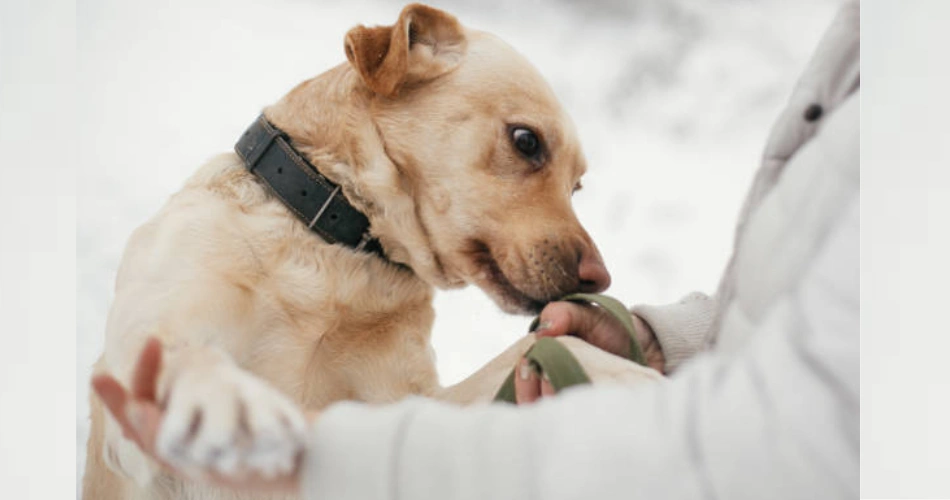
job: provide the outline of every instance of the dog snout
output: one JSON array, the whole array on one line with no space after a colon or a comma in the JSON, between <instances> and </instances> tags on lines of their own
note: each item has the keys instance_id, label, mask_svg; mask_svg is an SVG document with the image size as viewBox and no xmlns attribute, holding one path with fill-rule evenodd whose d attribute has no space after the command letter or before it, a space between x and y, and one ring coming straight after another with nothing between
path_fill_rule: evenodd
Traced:
<instances>
[{"instance_id":1,"label":"dog snout","mask_svg":"<svg viewBox=\"0 0 950 500\"><path fill-rule=\"evenodd\" d=\"M593 248L585 248L580 251L577 272L579 284L579 291L585 293L600 293L608 289L611 283L611 277L598 251Z\"/></svg>"},{"instance_id":2,"label":"dog snout","mask_svg":"<svg viewBox=\"0 0 950 500\"><path fill-rule=\"evenodd\" d=\"M557 299L569 293L600 293L607 289L611 282L611 278L596 247L588 241L570 241L558 240L549 237L529 252L527 261L530 265L523 268L524 272L516 282L524 292L535 300L544 302Z\"/></svg>"}]
</instances>

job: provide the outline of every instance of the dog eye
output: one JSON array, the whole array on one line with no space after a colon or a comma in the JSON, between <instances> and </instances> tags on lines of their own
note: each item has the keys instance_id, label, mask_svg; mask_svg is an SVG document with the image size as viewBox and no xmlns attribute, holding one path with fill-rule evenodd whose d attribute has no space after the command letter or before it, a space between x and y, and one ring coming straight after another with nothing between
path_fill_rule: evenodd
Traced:
<instances>
[{"instance_id":1,"label":"dog eye","mask_svg":"<svg viewBox=\"0 0 950 500\"><path fill-rule=\"evenodd\" d=\"M516 127L511 129L511 139L516 149L525 157L532 160L538 160L542 149L541 141L534 132L529 129L522 127Z\"/></svg>"}]
</instances>

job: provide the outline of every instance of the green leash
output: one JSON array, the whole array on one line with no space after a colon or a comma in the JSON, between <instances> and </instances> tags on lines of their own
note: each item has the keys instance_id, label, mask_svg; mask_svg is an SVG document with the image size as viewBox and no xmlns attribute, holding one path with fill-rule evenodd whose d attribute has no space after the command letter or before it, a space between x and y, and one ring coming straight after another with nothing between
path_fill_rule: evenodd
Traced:
<instances>
[{"instance_id":1,"label":"green leash","mask_svg":"<svg viewBox=\"0 0 950 500\"><path fill-rule=\"evenodd\" d=\"M543 373L546 374L553 388L558 392L569 386L591 383L589 377L573 355L560 343L550 337L542 337L525 353L525 357ZM559 300L583 303L591 303L600 307L621 323L631 339L628 358L632 361L645 366L643 353L636 336L636 330L630 313L621 302L609 296L597 294L577 293L563 297ZM516 403L514 383L515 369L506 379L493 400L511 403ZM541 320L538 316L531 324L529 331L534 332Z\"/></svg>"}]
</instances>

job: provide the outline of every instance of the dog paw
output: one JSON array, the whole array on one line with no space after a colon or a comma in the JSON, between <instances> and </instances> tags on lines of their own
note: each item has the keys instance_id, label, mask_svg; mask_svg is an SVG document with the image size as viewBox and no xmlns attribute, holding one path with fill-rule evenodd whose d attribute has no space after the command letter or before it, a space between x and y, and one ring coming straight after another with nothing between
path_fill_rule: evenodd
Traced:
<instances>
[{"instance_id":1,"label":"dog paw","mask_svg":"<svg viewBox=\"0 0 950 500\"><path fill-rule=\"evenodd\" d=\"M231 364L216 364L211 367L185 370L178 375L168 390L166 413L156 441L156 451L161 458L184 473L198 477L209 471L227 475L257 474L268 479L293 472L303 447L305 430L305 417L291 400L259 378Z\"/></svg>"}]
</instances>

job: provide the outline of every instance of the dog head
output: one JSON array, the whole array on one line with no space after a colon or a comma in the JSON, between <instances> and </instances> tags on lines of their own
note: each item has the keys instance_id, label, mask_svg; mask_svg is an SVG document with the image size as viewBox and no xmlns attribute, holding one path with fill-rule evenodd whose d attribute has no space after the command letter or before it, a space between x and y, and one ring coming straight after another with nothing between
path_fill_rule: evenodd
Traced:
<instances>
[{"instance_id":1,"label":"dog head","mask_svg":"<svg viewBox=\"0 0 950 500\"><path fill-rule=\"evenodd\" d=\"M375 233L392 259L409 265L421 278L443 288L472 283L483 289L507 312L537 312L546 302L575 291L599 292L609 287L610 277L593 242L575 216L570 199L587 167L573 125L546 82L525 58L495 36L463 27L451 14L414 3L404 8L394 26L352 28L344 38L348 63L300 87L267 113L297 141L310 146L315 161L329 148L340 161L325 162L326 173L342 184L347 195L368 213ZM336 133L335 146L325 143ZM293 97L294 92L306 97L305 102Z\"/></svg>"}]
</instances>

